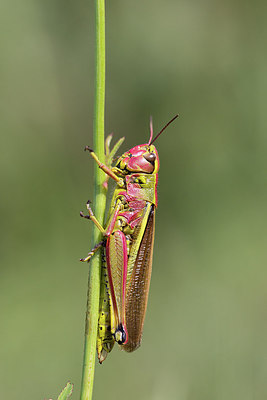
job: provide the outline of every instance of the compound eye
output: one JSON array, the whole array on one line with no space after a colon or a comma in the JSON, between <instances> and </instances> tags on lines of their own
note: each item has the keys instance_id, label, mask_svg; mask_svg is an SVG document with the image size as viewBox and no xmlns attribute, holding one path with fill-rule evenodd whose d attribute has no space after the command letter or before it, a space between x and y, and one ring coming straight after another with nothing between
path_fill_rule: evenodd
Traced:
<instances>
[{"instance_id":1,"label":"compound eye","mask_svg":"<svg viewBox=\"0 0 267 400\"><path fill-rule=\"evenodd\" d=\"M144 158L153 165L154 165L156 157L156 154L152 152L151 153L144 155Z\"/></svg>"}]
</instances>

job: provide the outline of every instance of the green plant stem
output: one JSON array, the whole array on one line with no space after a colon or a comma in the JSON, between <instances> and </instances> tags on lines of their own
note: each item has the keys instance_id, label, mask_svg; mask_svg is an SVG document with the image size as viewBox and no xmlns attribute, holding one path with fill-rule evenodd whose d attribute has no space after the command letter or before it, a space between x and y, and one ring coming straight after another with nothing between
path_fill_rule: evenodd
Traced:
<instances>
[{"instance_id":1,"label":"green plant stem","mask_svg":"<svg viewBox=\"0 0 267 400\"><path fill-rule=\"evenodd\" d=\"M100 281L101 265L101 255L98 251L90 262L89 271L86 318L85 327L85 332L84 353L81 392L80 400L88 400L92 399L95 364L97 331L99 304ZM105 96L105 0L95 0L95 19L96 41L96 54L95 97L94 122L94 150L100 160L104 160L104 118ZM95 162L94 175L94 201L93 205L95 215L99 222L103 225L106 202L106 193L103 184L105 178L105 174L98 167ZM101 240L101 235L98 229L93 224L93 232L92 247Z\"/></svg>"}]
</instances>

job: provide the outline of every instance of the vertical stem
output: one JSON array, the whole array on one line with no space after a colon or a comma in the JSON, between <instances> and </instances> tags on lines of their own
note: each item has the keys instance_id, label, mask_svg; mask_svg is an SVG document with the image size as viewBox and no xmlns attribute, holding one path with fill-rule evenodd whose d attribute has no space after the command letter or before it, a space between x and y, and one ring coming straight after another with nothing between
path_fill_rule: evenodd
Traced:
<instances>
[{"instance_id":1,"label":"vertical stem","mask_svg":"<svg viewBox=\"0 0 267 400\"><path fill-rule=\"evenodd\" d=\"M80 400L88 400L92 399L95 366L96 346L97 331L99 304L100 281L101 265L101 256L99 251L93 258L90 263L89 272L85 332L84 353L82 379ZM96 62L95 77L95 97L94 120L94 150L100 160L104 160L104 117L105 95L105 0L95 0L95 15L96 49L95 58ZM95 162L94 171L94 212L99 222L103 225L106 200L105 190L102 185L105 179L105 175L98 167ZM101 240L101 234L93 223L93 237L92 241L94 245Z\"/></svg>"}]
</instances>

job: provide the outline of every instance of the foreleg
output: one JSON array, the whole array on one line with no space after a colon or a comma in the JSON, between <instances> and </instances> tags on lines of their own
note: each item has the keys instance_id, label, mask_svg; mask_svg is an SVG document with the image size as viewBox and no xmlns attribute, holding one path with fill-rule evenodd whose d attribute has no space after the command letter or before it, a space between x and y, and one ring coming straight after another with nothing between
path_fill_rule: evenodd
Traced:
<instances>
[{"instance_id":1,"label":"foreleg","mask_svg":"<svg viewBox=\"0 0 267 400\"><path fill-rule=\"evenodd\" d=\"M95 160L99 167L100 168L110 177L117 182L117 184L121 187L125 186L124 185L124 183L123 179L118 177L112 170L112 169L105 165L106 164L101 163L97 156L92 149L88 146L86 146L84 150L88 150L93 159Z\"/></svg>"}]
</instances>

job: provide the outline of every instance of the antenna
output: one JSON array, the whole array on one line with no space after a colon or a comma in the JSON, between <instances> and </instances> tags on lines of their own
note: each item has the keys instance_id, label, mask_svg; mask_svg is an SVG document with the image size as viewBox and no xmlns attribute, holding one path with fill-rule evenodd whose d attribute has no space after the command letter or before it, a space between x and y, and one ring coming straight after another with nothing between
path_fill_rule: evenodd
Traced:
<instances>
[{"instance_id":1,"label":"antenna","mask_svg":"<svg viewBox=\"0 0 267 400\"><path fill-rule=\"evenodd\" d=\"M174 116L161 130L151 142L149 140L149 145L150 145L156 141L157 139L166 128L179 116L178 114ZM152 118L150 121L150 128L152 123ZM152 139L151 135L150 138Z\"/></svg>"},{"instance_id":2,"label":"antenna","mask_svg":"<svg viewBox=\"0 0 267 400\"><path fill-rule=\"evenodd\" d=\"M150 116L150 138L148 144L149 145L150 145L153 137L153 125L152 116Z\"/></svg>"}]
</instances>

